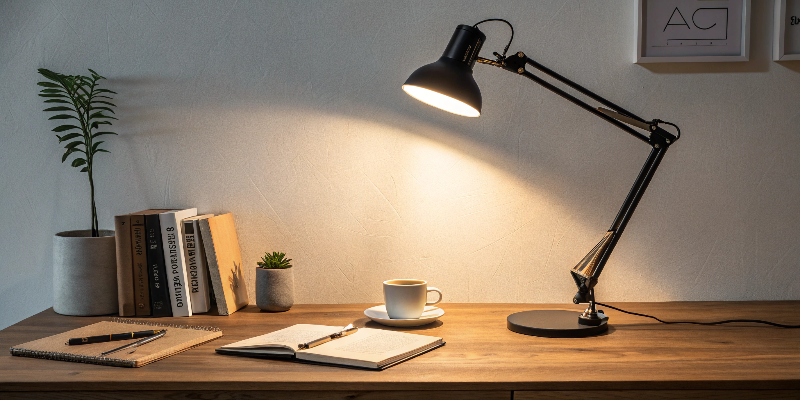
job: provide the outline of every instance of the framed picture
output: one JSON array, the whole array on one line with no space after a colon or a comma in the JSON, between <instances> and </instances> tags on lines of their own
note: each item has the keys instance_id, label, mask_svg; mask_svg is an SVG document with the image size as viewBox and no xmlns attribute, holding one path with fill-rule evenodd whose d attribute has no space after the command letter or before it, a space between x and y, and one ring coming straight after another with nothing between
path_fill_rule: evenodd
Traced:
<instances>
[{"instance_id":1,"label":"framed picture","mask_svg":"<svg viewBox=\"0 0 800 400\"><path fill-rule=\"evenodd\" d=\"M688 62L726 62L749 61L750 16L751 0L636 0L635 17L636 36L635 45L635 63Z\"/></svg>"},{"instance_id":2,"label":"framed picture","mask_svg":"<svg viewBox=\"0 0 800 400\"><path fill-rule=\"evenodd\" d=\"M775 0L774 4L775 8L775 15L773 45L773 60L777 61L794 60L800 60L800 1L796 0Z\"/></svg>"}]
</instances>

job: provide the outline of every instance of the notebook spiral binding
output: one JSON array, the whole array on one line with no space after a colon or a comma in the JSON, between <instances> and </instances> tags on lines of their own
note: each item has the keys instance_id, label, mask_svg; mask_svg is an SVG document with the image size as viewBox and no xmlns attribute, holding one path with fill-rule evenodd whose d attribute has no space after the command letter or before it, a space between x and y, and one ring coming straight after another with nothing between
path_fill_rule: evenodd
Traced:
<instances>
[{"instance_id":1,"label":"notebook spiral binding","mask_svg":"<svg viewBox=\"0 0 800 400\"><path fill-rule=\"evenodd\" d=\"M156 326L168 328L189 329L201 330L213 332L221 332L221 329L216 327L202 326L183 325L173 324L168 324L152 322L147 320L135 320L123 318L118 318L116 317L111 319L111 322L124 323L128 324L141 325Z\"/></svg>"},{"instance_id":2,"label":"notebook spiral binding","mask_svg":"<svg viewBox=\"0 0 800 400\"><path fill-rule=\"evenodd\" d=\"M22 349L11 347L10 351L13 356L19 356L42 359L77 362L93 364L106 365L124 367L135 367L135 361L106 357L80 355L58 352L45 352Z\"/></svg>"}]
</instances>

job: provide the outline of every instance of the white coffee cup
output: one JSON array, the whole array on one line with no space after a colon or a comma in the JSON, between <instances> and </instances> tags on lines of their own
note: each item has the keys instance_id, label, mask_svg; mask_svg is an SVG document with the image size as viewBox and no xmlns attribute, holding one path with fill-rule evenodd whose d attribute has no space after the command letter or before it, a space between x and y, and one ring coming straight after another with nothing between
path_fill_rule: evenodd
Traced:
<instances>
[{"instance_id":1,"label":"white coffee cup","mask_svg":"<svg viewBox=\"0 0 800 400\"><path fill-rule=\"evenodd\" d=\"M437 288L433 287L427 288L427 281L412 279L396 279L383 281L384 296L386 309L390 319L417 319L421 316L425 306L435 305L441 302L443 297L442 292ZM427 302L427 293L431 291L439 292L439 299L434 302Z\"/></svg>"}]
</instances>

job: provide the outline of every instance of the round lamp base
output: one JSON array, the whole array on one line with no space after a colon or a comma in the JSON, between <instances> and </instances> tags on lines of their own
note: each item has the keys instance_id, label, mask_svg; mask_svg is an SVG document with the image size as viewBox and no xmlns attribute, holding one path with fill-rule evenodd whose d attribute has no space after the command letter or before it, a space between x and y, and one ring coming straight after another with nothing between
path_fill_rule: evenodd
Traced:
<instances>
[{"instance_id":1,"label":"round lamp base","mask_svg":"<svg viewBox=\"0 0 800 400\"><path fill-rule=\"evenodd\" d=\"M507 325L508 329L514 332L527 335L544 337L565 338L575 338L592 336L602 334L608 330L608 324L604 320L600 325L594 326L580 324L578 318L581 313L572 311L558 310L534 310L515 313L507 316Z\"/></svg>"}]
</instances>

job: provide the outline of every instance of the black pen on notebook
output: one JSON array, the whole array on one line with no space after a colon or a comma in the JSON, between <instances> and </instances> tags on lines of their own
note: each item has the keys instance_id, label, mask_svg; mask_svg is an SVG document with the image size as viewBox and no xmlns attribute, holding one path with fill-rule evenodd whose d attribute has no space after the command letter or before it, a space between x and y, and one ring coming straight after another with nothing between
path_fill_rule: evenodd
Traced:
<instances>
[{"instance_id":1,"label":"black pen on notebook","mask_svg":"<svg viewBox=\"0 0 800 400\"><path fill-rule=\"evenodd\" d=\"M166 335L167 330L160 330L158 334L146 337L135 342L127 344L117 348L104 352L100 354L101 357L115 352L131 348L133 348L133 350L127 354L133 353L139 346L149 343L158 339Z\"/></svg>"},{"instance_id":2,"label":"black pen on notebook","mask_svg":"<svg viewBox=\"0 0 800 400\"><path fill-rule=\"evenodd\" d=\"M80 338L72 338L68 340L67 345L80 345L122 340L143 338L159 334L165 330L149 330L147 331L130 332L113 334L93 336Z\"/></svg>"},{"instance_id":3,"label":"black pen on notebook","mask_svg":"<svg viewBox=\"0 0 800 400\"><path fill-rule=\"evenodd\" d=\"M359 329L350 324L341 331L306 343L299 344L298 346L299 350L308 349L318 346L334 339L339 338L355 333Z\"/></svg>"}]
</instances>

